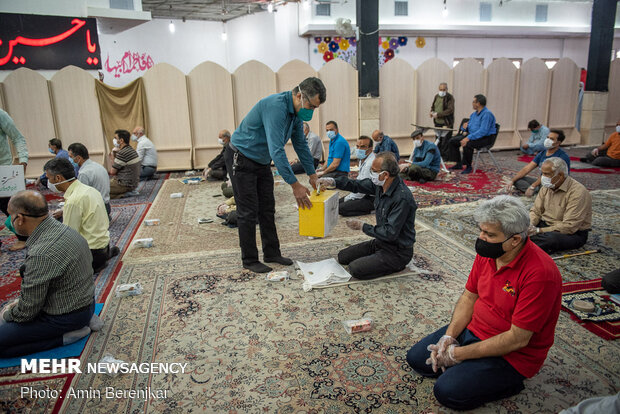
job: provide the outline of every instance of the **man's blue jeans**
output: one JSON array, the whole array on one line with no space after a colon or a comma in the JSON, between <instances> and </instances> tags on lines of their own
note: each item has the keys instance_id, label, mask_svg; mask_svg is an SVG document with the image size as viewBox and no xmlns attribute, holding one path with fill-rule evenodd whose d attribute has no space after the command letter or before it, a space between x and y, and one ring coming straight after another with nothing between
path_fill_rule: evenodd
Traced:
<instances>
[{"instance_id":1,"label":"man's blue jeans","mask_svg":"<svg viewBox=\"0 0 620 414\"><path fill-rule=\"evenodd\" d=\"M447 325L426 337L412 347L407 354L407 361L414 370L423 376L437 378L434 388L435 398L443 405L454 410L469 410L480 406L488 402L506 398L516 394L523 390L525 377L518 372L503 357L490 357L478 359L467 360L449 368L444 373L439 368L437 373L433 372L431 365L426 365L426 359L430 358L430 353L427 349L428 345L436 344L445 333L448 327ZM481 341L470 331L466 328L457 339L460 345L463 346Z\"/></svg>"}]
</instances>

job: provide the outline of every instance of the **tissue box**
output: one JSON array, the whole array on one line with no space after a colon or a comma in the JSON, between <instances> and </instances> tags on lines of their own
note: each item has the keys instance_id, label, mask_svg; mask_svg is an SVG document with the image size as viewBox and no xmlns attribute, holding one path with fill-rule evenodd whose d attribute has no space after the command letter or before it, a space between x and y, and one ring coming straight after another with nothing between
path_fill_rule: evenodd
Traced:
<instances>
[{"instance_id":1,"label":"tissue box","mask_svg":"<svg viewBox=\"0 0 620 414\"><path fill-rule=\"evenodd\" d=\"M339 200L337 191L326 190L317 195L314 190L309 198L313 205L311 209L303 209L299 208L299 233L301 236L320 237L326 237L336 225L338 221L338 212Z\"/></svg>"}]
</instances>

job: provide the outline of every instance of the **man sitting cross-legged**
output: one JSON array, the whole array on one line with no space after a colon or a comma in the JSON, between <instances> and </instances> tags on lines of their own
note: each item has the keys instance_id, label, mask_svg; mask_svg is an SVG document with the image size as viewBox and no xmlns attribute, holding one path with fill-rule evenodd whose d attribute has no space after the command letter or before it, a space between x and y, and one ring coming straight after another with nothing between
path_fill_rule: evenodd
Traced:
<instances>
[{"instance_id":1,"label":"man sitting cross-legged","mask_svg":"<svg viewBox=\"0 0 620 414\"><path fill-rule=\"evenodd\" d=\"M527 237L529 222L528 212L521 201L512 196L499 196L481 203L473 215L481 231L475 244L476 256L463 293L457 303L450 323L419 341L407 352L407 362L421 376L437 378L434 387L434 395L442 405L455 410L470 410L488 402L512 396L524 389L524 379L533 377L541 368L554 339L554 333L560 310L562 277L554 261Z\"/></svg>"}]
</instances>

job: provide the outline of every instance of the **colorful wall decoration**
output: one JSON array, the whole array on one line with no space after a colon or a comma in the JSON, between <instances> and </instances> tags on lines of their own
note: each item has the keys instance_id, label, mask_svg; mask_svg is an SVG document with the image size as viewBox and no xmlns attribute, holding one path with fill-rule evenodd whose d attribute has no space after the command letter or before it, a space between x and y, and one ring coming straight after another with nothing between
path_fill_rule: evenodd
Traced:
<instances>
[{"instance_id":1,"label":"colorful wall decoration","mask_svg":"<svg viewBox=\"0 0 620 414\"><path fill-rule=\"evenodd\" d=\"M341 59L351 64L356 67L356 51L357 45L355 37L315 37L314 39L316 46L313 53L318 53L322 55L324 61L328 62L336 58ZM399 37L391 37L379 37L378 52L379 65L381 66L393 58L398 54L400 48L407 46L408 42L408 37L403 36ZM415 42L418 47L424 47L424 45L420 46L419 40Z\"/></svg>"}]
</instances>

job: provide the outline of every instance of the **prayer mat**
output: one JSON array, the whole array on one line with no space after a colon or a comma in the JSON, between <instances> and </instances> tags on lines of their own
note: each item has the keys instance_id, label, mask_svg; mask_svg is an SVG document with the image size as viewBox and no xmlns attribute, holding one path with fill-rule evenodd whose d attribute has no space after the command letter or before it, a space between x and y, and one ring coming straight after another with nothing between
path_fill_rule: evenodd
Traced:
<instances>
[{"instance_id":1,"label":"prayer mat","mask_svg":"<svg viewBox=\"0 0 620 414\"><path fill-rule=\"evenodd\" d=\"M608 340L612 340L620 338L620 321L618 320L612 322L608 321L600 322L587 322L580 319L576 314L574 309L566 307L563 302L562 310L568 312L572 320L573 320L591 332L604 339ZM563 295L584 294L592 293L594 291L603 290L601 283L602 278L585 281L563 283L562 287Z\"/></svg>"},{"instance_id":2,"label":"prayer mat","mask_svg":"<svg viewBox=\"0 0 620 414\"><path fill-rule=\"evenodd\" d=\"M222 251L182 258L157 259L137 264L124 264L117 283L141 282L143 295L109 300L106 311L106 328L89 343L82 357L84 362L98 362L106 352L126 362L179 362L188 364L185 374L129 373L112 378L105 375L77 374L72 385L74 389L150 389L167 391L167 399L116 398L68 398L61 409L62 413L185 412L259 412L386 413L451 412L438 404L433 395L434 380L421 377L411 370L405 360L407 350L419 340L449 322L454 305L463 291L474 257L456 245L435 237L431 231L422 231L415 245L416 265L430 273L385 280L381 283L354 284L338 289L301 291L302 280L267 282L263 276L240 270L239 258ZM513 397L488 404L478 409L476 413L557 412L589 397L614 393L620 384L619 348L579 328L563 312L557 328L555 342L540 373L525 382L525 390ZM356 237L339 240L308 241L283 246L283 254L296 260L311 261L334 257L345 244L358 242ZM341 321L371 317L374 324L369 332L347 334Z\"/></svg>"},{"instance_id":3,"label":"prayer mat","mask_svg":"<svg viewBox=\"0 0 620 414\"><path fill-rule=\"evenodd\" d=\"M9 358L0 358L0 368L15 367L20 366L22 359L30 360L35 359L58 359L79 357L93 332L80 340L72 344L58 347L56 348L27 355L21 357ZM99 315L103 307L103 303L99 303L95 305L95 314Z\"/></svg>"}]
</instances>

